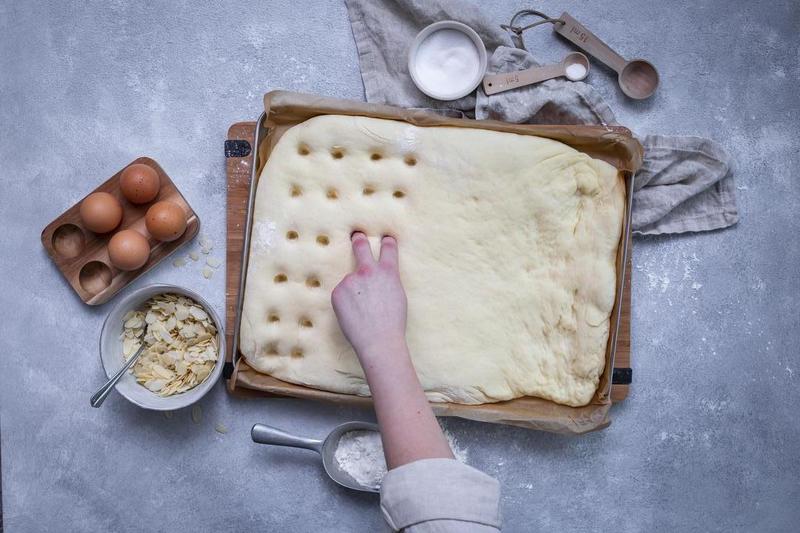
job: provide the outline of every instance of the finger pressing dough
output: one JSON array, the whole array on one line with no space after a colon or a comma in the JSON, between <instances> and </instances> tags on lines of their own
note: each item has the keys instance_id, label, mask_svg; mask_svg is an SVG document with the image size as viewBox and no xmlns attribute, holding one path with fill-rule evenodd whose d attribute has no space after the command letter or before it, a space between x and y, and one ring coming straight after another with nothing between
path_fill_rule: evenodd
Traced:
<instances>
[{"instance_id":1,"label":"finger pressing dough","mask_svg":"<svg viewBox=\"0 0 800 533\"><path fill-rule=\"evenodd\" d=\"M330 301L331 290L354 266L349 235L356 229L366 232L376 258L383 233L398 237L401 275L408 297L408 344L422 385L431 400L473 404L536 396L571 406L586 405L594 395L603 367L616 284L615 260L624 213L624 183L615 168L556 141L510 133L451 127L416 127L402 122L361 117L318 116L288 130L277 143L263 170L257 190L241 330L241 350L251 367L286 381L335 392L369 395L369 390L354 352L340 331Z\"/></svg>"}]
</instances>

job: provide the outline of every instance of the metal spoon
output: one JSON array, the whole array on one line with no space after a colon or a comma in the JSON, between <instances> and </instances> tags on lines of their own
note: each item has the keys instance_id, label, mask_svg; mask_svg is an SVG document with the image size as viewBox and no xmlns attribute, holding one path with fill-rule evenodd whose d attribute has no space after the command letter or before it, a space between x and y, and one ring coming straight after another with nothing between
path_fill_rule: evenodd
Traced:
<instances>
[{"instance_id":1,"label":"metal spoon","mask_svg":"<svg viewBox=\"0 0 800 533\"><path fill-rule=\"evenodd\" d=\"M654 93L659 83L659 76L657 71L651 63L643 59L636 59L627 61L565 11L559 18L562 23L553 25L554 31L574 44L618 73L618 83L624 94L635 99L646 99Z\"/></svg>"},{"instance_id":2,"label":"metal spoon","mask_svg":"<svg viewBox=\"0 0 800 533\"><path fill-rule=\"evenodd\" d=\"M580 81L586 78L590 69L588 57L579 52L571 52L559 63L551 65L539 66L519 71L485 76L483 80L483 89L486 94L490 95L548 80L553 78L565 76L571 81ZM578 75L573 75L569 68L573 65L579 65L583 67L582 72Z\"/></svg>"},{"instance_id":3,"label":"metal spoon","mask_svg":"<svg viewBox=\"0 0 800 533\"><path fill-rule=\"evenodd\" d=\"M91 406L98 409L103 403L110 392L121 378L135 363L144 351L146 345L144 342L144 334L142 334L140 347L135 353L115 375L111 378L91 397L90 402Z\"/></svg>"},{"instance_id":4,"label":"metal spoon","mask_svg":"<svg viewBox=\"0 0 800 533\"><path fill-rule=\"evenodd\" d=\"M251 430L251 438L256 443L309 449L315 451L321 455L324 469L330 478L338 484L351 489L376 493L380 491L379 487L372 487L360 484L348 473L341 469L334 455L342 435L351 431L378 431L378 426L371 423L354 421L342 424L333 429L324 440L320 440L300 437L264 424L255 424Z\"/></svg>"}]
</instances>

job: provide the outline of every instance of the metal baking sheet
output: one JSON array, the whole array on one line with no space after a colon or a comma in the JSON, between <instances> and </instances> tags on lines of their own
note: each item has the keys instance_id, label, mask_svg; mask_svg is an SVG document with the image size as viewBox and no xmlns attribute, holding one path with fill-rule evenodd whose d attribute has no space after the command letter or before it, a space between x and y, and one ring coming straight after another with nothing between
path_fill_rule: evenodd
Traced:
<instances>
[{"instance_id":1,"label":"metal baking sheet","mask_svg":"<svg viewBox=\"0 0 800 533\"><path fill-rule=\"evenodd\" d=\"M607 409L609 405L613 366L619 332L626 265L629 252L633 182L634 174L641 162L641 148L626 128L593 126L541 126L509 124L495 121L479 121L450 118L415 110L401 110L394 108L276 91L265 96L265 113L261 114L257 123L253 151L254 163L252 167L243 240L240 277L235 312L232 359L233 364L236 369L242 356L239 350L240 325L249 258L249 249L255 199L260 174L271 149L286 129L316 115L325 114L363 115L404 121L421 126L449 126L477 128L542 136L558 140L596 157L607 159L608 154L624 145L622 152L627 154L629 168L621 168L619 163L615 164L626 182L626 210L617 258L617 286L615 302L612 312L605 368L593 400L588 406L605 406L602 417L574 411L567 418L578 421L573 428L558 422L554 413L540 419L527 420L502 405L527 400L533 404L544 402L551 405L545 410L554 411L552 407L576 409L531 397L494 404L467 406L456 404L433 404L438 415L449 415L570 433L579 433L608 426ZM313 389L283 382L269 376L273 380L286 386L252 387L275 394L359 403L363 398ZM613 153L612 160L621 156Z\"/></svg>"}]
</instances>

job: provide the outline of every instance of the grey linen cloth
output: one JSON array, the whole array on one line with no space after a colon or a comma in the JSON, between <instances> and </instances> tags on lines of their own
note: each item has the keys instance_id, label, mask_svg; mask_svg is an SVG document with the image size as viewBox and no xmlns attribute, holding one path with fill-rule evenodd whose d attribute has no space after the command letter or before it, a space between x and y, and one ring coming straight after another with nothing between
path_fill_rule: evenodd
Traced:
<instances>
[{"instance_id":1,"label":"grey linen cloth","mask_svg":"<svg viewBox=\"0 0 800 533\"><path fill-rule=\"evenodd\" d=\"M472 95L450 102L442 102L429 98L416 88L408 71L408 50L413 39L423 27L440 20L457 20L470 26L478 32L491 55L487 69L489 73L507 72L529 68L538 64L529 52L512 47L510 37L495 23L487 20L476 6L462 0L345 0L354 36L367 100L407 108L425 108L458 113L478 119L494 119L517 123L558 124L594 124L617 125L614 113L594 88L589 84L558 79L489 96L480 88ZM635 175L632 223L634 233L650 235L714 230L736 224L738 217L730 159L720 145L709 139L691 136L647 135L640 139L645 151L643 166Z\"/></svg>"}]
</instances>

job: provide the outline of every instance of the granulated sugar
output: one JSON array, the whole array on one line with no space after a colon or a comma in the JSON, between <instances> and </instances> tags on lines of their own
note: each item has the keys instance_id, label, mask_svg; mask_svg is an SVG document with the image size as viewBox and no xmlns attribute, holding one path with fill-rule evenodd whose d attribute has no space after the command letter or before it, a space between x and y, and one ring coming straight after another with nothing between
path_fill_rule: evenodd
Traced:
<instances>
[{"instance_id":1,"label":"granulated sugar","mask_svg":"<svg viewBox=\"0 0 800 533\"><path fill-rule=\"evenodd\" d=\"M387 467L384 456L380 434L374 431L366 430L346 432L340 439L334 455L339 467L346 472L359 483L367 487L378 488L387 472ZM451 448L456 459L465 464L468 456L467 450L458 447L456 441L452 435L444 431L445 436Z\"/></svg>"},{"instance_id":2,"label":"granulated sugar","mask_svg":"<svg viewBox=\"0 0 800 533\"><path fill-rule=\"evenodd\" d=\"M480 65L480 58L478 50L470 37L461 31L450 29L441 29L431 34L424 40L420 44L415 57L415 62L419 83L445 98L449 98L470 89L479 73Z\"/></svg>"},{"instance_id":3,"label":"granulated sugar","mask_svg":"<svg viewBox=\"0 0 800 533\"><path fill-rule=\"evenodd\" d=\"M577 63L570 65L566 67L566 75L568 79L573 80L579 80L583 78L586 74L586 68L584 65Z\"/></svg>"}]
</instances>

